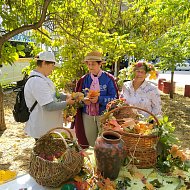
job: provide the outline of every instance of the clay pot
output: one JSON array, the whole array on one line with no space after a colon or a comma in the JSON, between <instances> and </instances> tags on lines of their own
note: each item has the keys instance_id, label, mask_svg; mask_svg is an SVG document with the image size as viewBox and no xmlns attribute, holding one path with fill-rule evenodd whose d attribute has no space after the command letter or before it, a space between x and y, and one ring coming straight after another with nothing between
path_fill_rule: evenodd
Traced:
<instances>
[{"instance_id":1,"label":"clay pot","mask_svg":"<svg viewBox=\"0 0 190 190\"><path fill-rule=\"evenodd\" d=\"M122 139L121 141L121 136L119 133L111 131L104 131L101 136L97 138L94 148L95 157L97 168L97 170L101 173L104 178L109 178L112 180L116 179L118 176L121 166L123 162L124 156L124 143Z\"/></svg>"}]
</instances>

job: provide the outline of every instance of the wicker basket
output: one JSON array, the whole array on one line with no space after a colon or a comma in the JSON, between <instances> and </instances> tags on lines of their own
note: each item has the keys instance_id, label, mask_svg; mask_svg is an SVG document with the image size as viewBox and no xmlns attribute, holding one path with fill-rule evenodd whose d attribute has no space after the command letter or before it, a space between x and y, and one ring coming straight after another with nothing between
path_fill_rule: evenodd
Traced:
<instances>
[{"instance_id":1,"label":"wicker basket","mask_svg":"<svg viewBox=\"0 0 190 190\"><path fill-rule=\"evenodd\" d=\"M148 168L152 167L156 164L157 158L157 153L156 149L159 138L158 135L146 135L131 133L123 132L122 134L122 138L125 142L126 156L130 156L132 159L133 164L137 166L139 168ZM120 110L129 110L131 111L127 112L130 114L124 116L122 115L123 118L132 118L136 119L138 117L131 110L140 110L146 112L151 115L154 119L155 120L155 124L159 125L159 122L157 118L153 114L148 111L138 107L132 106L121 106L123 107L118 107L106 113L106 115L107 119L109 115L113 113L119 113ZM120 125L122 120L121 121L120 117L116 117L117 120ZM106 120L104 116L103 123L103 125Z\"/></svg>"},{"instance_id":2,"label":"wicker basket","mask_svg":"<svg viewBox=\"0 0 190 190\"><path fill-rule=\"evenodd\" d=\"M51 130L46 134L39 139L36 143L31 154L30 166L29 171L30 175L41 185L51 187L58 187L64 182L68 180L73 177L79 173L83 165L84 161L83 157L79 152L79 147L73 139L73 137L69 129L65 128L55 128ZM54 154L57 152L55 151L60 151L64 152L64 162L55 162L43 159L38 155L42 152L46 154ZM61 130L66 131L68 135L69 133L69 138L64 138L61 134L61 133L54 130ZM73 145L71 149L68 145L69 143L73 143ZM57 134L56 137L51 134Z\"/></svg>"},{"instance_id":3,"label":"wicker basket","mask_svg":"<svg viewBox=\"0 0 190 190\"><path fill-rule=\"evenodd\" d=\"M115 110L112 112L114 117L119 120L120 119L124 118L129 117L137 119L138 118L138 114L131 108L130 108L128 104L127 104L123 101L119 99L114 99L116 100L111 101L107 104L106 109L110 112L111 110ZM128 109L125 108L125 106L128 106ZM115 108L120 108L118 109Z\"/></svg>"}]
</instances>

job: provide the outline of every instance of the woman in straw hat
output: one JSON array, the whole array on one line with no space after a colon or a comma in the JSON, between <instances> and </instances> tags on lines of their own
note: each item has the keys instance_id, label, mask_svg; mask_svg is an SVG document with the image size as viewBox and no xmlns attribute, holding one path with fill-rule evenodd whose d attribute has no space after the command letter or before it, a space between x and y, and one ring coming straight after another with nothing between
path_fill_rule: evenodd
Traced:
<instances>
[{"instance_id":1,"label":"woman in straw hat","mask_svg":"<svg viewBox=\"0 0 190 190\"><path fill-rule=\"evenodd\" d=\"M160 94L157 87L155 85L148 81L146 81L146 79L149 75L149 79L156 79L158 75L157 76L157 72L155 68L152 64L148 63L145 61L139 61L135 63L134 63L128 67L128 79L131 80L124 83L122 88L121 97L123 97L129 105L136 106L144 109L152 113L158 117L162 115L161 108L161 103ZM143 112L139 112L146 117L150 116L149 115L148 113L141 111Z\"/></svg>"},{"instance_id":2,"label":"woman in straw hat","mask_svg":"<svg viewBox=\"0 0 190 190\"><path fill-rule=\"evenodd\" d=\"M94 146L96 138L97 138L99 130L98 129L100 126L100 116L104 111L108 102L114 99L118 98L118 89L113 76L106 72L101 69L102 64L105 63L100 52L94 51L87 54L84 60L88 68L89 73L81 77L77 83L76 90L78 92L86 92L87 98L85 98L84 102L84 106L82 109L78 109L77 115L76 115L74 123L75 130L78 141L82 148L86 148L89 146ZM87 94L91 91L97 92L95 96L88 96Z\"/></svg>"}]
</instances>

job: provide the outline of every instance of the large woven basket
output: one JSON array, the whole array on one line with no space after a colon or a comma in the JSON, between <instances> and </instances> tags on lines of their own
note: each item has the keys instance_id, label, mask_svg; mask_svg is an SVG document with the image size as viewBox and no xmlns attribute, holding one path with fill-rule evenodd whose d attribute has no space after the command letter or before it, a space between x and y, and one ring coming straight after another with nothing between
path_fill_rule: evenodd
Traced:
<instances>
[{"instance_id":1,"label":"large woven basket","mask_svg":"<svg viewBox=\"0 0 190 190\"><path fill-rule=\"evenodd\" d=\"M73 137L69 129L65 128L55 128L51 130L46 134L39 139L36 143L31 154L30 166L29 171L30 175L41 185L51 187L58 187L64 182L68 180L73 177L79 173L83 165L84 161L83 157L80 153L78 144L73 140ZM46 160L39 156L42 152L51 155L56 153L57 151L61 151L65 153L64 162L57 162ZM60 132L56 131L58 130L62 130L67 133L70 137L64 138L63 136ZM72 148L69 147L68 143L73 143L73 144Z\"/></svg>"},{"instance_id":2,"label":"large woven basket","mask_svg":"<svg viewBox=\"0 0 190 190\"><path fill-rule=\"evenodd\" d=\"M126 156L128 156L133 159L132 160L133 164L137 166L139 168L150 168L155 166L157 159L157 153L156 149L159 138L158 135L145 135L132 133L124 132L122 134L122 138L125 142ZM153 117L155 125L159 125L159 122L155 115L148 111L144 109L138 107L132 106L123 106L113 109L106 114L106 118L107 117L111 114L117 113L121 110L129 110L127 115L122 115L123 118L132 118L137 119L137 115L134 114L134 112L130 111L135 109L138 110L143 111L149 114ZM122 117L116 117L117 120L119 124L122 124L122 120L120 118ZM102 121L103 123L106 121L104 116Z\"/></svg>"}]
</instances>

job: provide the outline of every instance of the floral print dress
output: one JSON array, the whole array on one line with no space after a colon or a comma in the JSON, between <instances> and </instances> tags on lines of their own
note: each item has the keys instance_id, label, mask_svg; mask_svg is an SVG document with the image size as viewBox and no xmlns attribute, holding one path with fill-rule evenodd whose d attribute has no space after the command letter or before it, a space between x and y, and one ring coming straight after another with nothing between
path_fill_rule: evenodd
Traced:
<instances>
[{"instance_id":1,"label":"floral print dress","mask_svg":"<svg viewBox=\"0 0 190 190\"><path fill-rule=\"evenodd\" d=\"M128 81L126 82L125 82L122 88L121 97L125 99L127 104L141 108L146 110L154 114L155 116L160 117L162 114L161 107L161 103L160 94L157 87L153 84L151 82L145 81L142 84L135 92L132 82L133 81ZM143 111L138 111L138 112L148 118L149 114Z\"/></svg>"}]
</instances>

